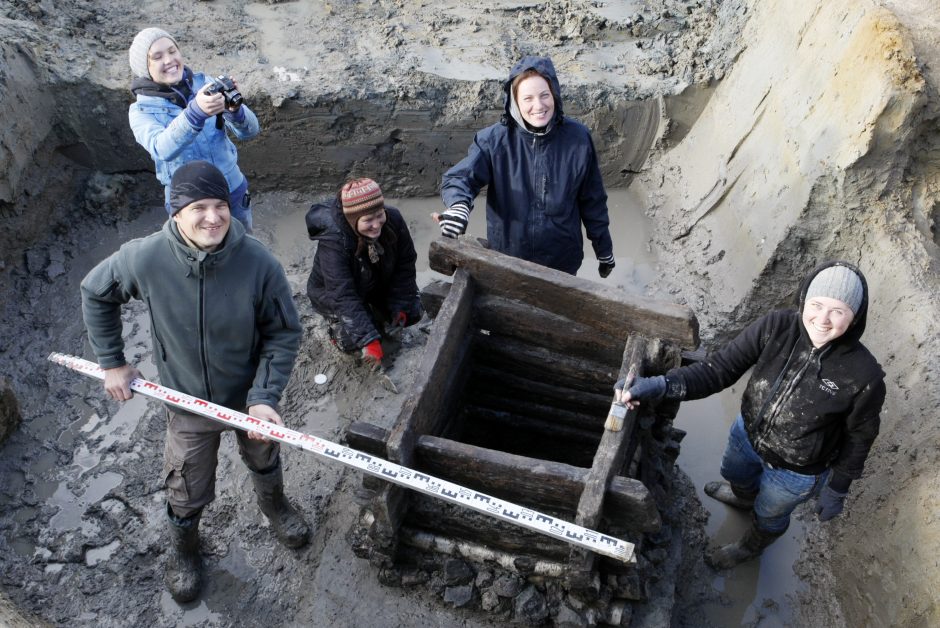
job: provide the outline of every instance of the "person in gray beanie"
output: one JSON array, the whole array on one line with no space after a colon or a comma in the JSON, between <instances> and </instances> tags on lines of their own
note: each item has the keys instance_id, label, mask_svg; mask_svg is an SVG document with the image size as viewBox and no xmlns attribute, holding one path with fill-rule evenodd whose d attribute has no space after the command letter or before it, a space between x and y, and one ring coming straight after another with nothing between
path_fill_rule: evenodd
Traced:
<instances>
[{"instance_id":1,"label":"person in gray beanie","mask_svg":"<svg viewBox=\"0 0 940 628\"><path fill-rule=\"evenodd\" d=\"M176 39L163 29L151 27L142 30L135 36L128 53L130 67L134 75L131 90L137 100L129 106L129 122L136 141L147 150L154 162L157 179L165 186L165 207L170 214L170 184L174 173L183 164L197 159L211 162L220 169L227 182L230 214L240 221L250 234L253 224L248 182L238 165L238 152L231 138L246 140L256 136L260 130L257 118L244 102L233 102L223 93L211 88L215 80L201 73L195 73L187 66Z\"/></svg>"},{"instance_id":2,"label":"person in gray beanie","mask_svg":"<svg viewBox=\"0 0 940 628\"><path fill-rule=\"evenodd\" d=\"M615 397L633 407L643 401L699 399L729 387L753 367L742 397L740 412L733 424L721 465L722 482L709 482L704 489L708 495L731 506L749 512L752 524L740 540L708 551L706 558L715 568L728 568L757 556L788 529L791 514L798 505L816 496L815 512L820 521L828 521L842 512L850 484L861 476L866 458L880 428L880 415L886 394L883 369L860 340L866 325L868 310L868 287L861 270L847 262L835 261L820 265L802 281L797 309L778 310L765 315L750 325L728 345L697 363L671 370L664 376L635 379L624 392L625 381L615 384Z\"/></svg>"},{"instance_id":3,"label":"person in gray beanie","mask_svg":"<svg viewBox=\"0 0 940 628\"><path fill-rule=\"evenodd\" d=\"M104 389L113 400L125 401L133 397L129 384L140 372L125 359L120 307L134 298L145 302L149 310L154 362L160 382L170 388L281 425L285 424L276 409L296 360L302 329L285 272L274 256L256 238L246 237L242 224L229 218L227 181L220 170L205 161L190 161L176 170L171 181L171 216L158 233L128 242L89 272L81 283L82 309L89 342L104 373ZM164 578L173 599L184 603L196 599L202 584L198 529L203 510L215 497L215 479L221 433L229 429L225 425L168 405L164 463L160 478L168 491L164 517L169 536ZM257 500L278 541L292 549L306 544L310 531L303 515L285 498L279 444L254 433L235 432L241 458L247 466Z\"/></svg>"}]
</instances>

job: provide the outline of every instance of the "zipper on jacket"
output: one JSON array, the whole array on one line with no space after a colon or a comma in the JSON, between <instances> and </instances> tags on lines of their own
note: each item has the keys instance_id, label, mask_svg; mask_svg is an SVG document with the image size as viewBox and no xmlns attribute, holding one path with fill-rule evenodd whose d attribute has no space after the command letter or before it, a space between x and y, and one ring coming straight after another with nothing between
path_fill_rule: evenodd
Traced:
<instances>
[{"instance_id":1,"label":"zipper on jacket","mask_svg":"<svg viewBox=\"0 0 940 628\"><path fill-rule=\"evenodd\" d=\"M200 264L199 269L199 281L198 314L199 325L198 335L200 350L200 359L202 368L205 387L208 399L212 400L213 396L210 383L208 363L208 357L205 318L205 271L204 264Z\"/></svg>"},{"instance_id":2,"label":"zipper on jacket","mask_svg":"<svg viewBox=\"0 0 940 628\"><path fill-rule=\"evenodd\" d=\"M778 395L762 420L760 429L755 442L755 448L759 453L760 448L766 441L766 437L772 429L776 419L783 404L791 395L810 365L820 357L818 351L814 346L809 354L790 379L786 382L782 392ZM770 396L762 409L762 412L774 397ZM786 366L790 365L788 361L783 373L786 373Z\"/></svg>"}]
</instances>

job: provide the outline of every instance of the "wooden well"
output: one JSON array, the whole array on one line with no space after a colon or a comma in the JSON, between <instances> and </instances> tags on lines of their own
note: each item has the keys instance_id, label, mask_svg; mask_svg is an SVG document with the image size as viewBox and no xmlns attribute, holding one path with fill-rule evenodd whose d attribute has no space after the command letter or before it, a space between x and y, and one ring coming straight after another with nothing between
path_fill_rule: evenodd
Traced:
<instances>
[{"instance_id":1,"label":"wooden well","mask_svg":"<svg viewBox=\"0 0 940 628\"><path fill-rule=\"evenodd\" d=\"M642 545L646 536L659 530L662 522L656 500L667 499L669 486L663 474L676 458L682 433L671 426L679 404L646 405L628 413L622 431L604 430L615 380L629 374L658 375L680 364L683 350L698 346L697 320L688 308L627 294L605 284L582 279L491 251L472 241L440 239L430 244L430 268L454 277L452 283L434 282L422 292L422 301L434 320L413 390L391 431L361 421L350 425L346 438L349 445L425 473ZM523 574L532 573L558 578L570 589L597 588L598 574L628 574L632 566L366 475L363 482L373 495L367 507L369 525L364 554L377 566L390 567L401 562L409 547L496 563Z\"/></svg>"}]
</instances>

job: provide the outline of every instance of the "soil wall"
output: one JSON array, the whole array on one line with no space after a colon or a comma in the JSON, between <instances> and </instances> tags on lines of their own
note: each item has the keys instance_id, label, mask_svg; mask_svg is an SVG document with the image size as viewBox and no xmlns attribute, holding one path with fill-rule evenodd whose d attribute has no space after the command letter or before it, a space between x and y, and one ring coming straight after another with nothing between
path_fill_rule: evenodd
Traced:
<instances>
[{"instance_id":1,"label":"soil wall","mask_svg":"<svg viewBox=\"0 0 940 628\"><path fill-rule=\"evenodd\" d=\"M755 2L743 38L747 45L684 140L656 160L645 178L653 190L651 213L658 219L657 245L674 254L666 276L694 306L712 345L734 333L769 307L791 304L800 277L818 261L840 257L858 264L868 276L872 301L865 341L886 368L889 393L880 434L863 478L853 485L845 516L820 530L831 540L831 552L822 550L835 578L835 589L848 625L936 625L940 618L935 592L940 586L936 557L940 547L937 497L940 480L936 410L940 405L938 351L940 340L940 283L936 220L940 171L937 86L926 69L936 56L937 32L914 38L896 14L875 2L789 2ZM807 577L822 582L820 556L805 556ZM915 43L929 55L917 57Z\"/></svg>"}]
</instances>

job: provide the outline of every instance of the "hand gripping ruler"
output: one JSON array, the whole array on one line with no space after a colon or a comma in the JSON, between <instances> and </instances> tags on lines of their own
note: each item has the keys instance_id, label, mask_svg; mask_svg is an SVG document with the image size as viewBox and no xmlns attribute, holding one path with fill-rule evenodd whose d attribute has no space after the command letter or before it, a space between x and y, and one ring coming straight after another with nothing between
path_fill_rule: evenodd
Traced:
<instances>
[{"instance_id":1,"label":"hand gripping ruler","mask_svg":"<svg viewBox=\"0 0 940 628\"><path fill-rule=\"evenodd\" d=\"M628 563L635 562L634 545L622 540L491 496L415 470L404 467L381 458L202 400L137 377L129 384L132 390L143 395L241 430L259 432L269 439L295 446L398 485L427 494L597 553ZM104 381L104 371L95 363L73 356L52 352L49 360L96 379Z\"/></svg>"}]
</instances>

